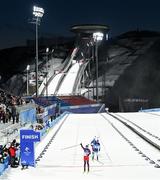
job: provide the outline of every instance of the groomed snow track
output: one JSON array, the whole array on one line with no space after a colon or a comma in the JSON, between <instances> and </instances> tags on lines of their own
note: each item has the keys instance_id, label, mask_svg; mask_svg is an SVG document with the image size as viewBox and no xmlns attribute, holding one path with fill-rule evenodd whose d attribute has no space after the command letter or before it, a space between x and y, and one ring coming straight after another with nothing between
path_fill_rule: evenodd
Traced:
<instances>
[{"instance_id":1,"label":"groomed snow track","mask_svg":"<svg viewBox=\"0 0 160 180\"><path fill-rule=\"evenodd\" d=\"M113 113L110 114L104 113L101 114L66 114L55 127L51 129L44 139L36 146L36 153L37 163L36 168L32 168L22 171L20 167L16 169L8 169L1 178L6 180L17 179L17 180L22 179L54 179L58 180L65 179L82 179L104 179L114 180L127 179L151 179L155 180L160 178L159 167L160 152L154 145L144 140L144 135L152 141L154 139L159 140L146 132L151 129L150 124L152 124L152 120L158 117L152 114L138 113L127 114ZM99 161L93 160L95 161L90 160L90 171L87 175L83 173L83 151L79 145L82 141L83 145L89 144L95 135L99 138L101 145L101 150L99 156ZM144 115L146 123L142 124L133 121L134 117L141 119ZM158 125L155 133L156 134L159 130ZM144 134L141 138L140 134ZM146 120L147 115L148 119Z\"/></svg>"}]
</instances>

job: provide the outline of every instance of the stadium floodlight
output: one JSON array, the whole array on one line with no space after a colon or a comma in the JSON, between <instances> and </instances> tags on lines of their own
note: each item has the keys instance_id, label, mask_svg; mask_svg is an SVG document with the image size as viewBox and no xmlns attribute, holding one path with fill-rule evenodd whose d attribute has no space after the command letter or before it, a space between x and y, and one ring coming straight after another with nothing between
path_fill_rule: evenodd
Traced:
<instances>
[{"instance_id":1,"label":"stadium floodlight","mask_svg":"<svg viewBox=\"0 0 160 180\"><path fill-rule=\"evenodd\" d=\"M34 6L33 7L33 14L35 17L35 22L34 22L36 26L36 96L37 98L39 94L38 91L38 25L40 25L41 18L43 17L44 13L44 9L40 7Z\"/></svg>"},{"instance_id":2,"label":"stadium floodlight","mask_svg":"<svg viewBox=\"0 0 160 180\"><path fill-rule=\"evenodd\" d=\"M39 17L42 18L44 13L44 9L40 7L34 6L33 7L33 14L35 17Z\"/></svg>"},{"instance_id":3,"label":"stadium floodlight","mask_svg":"<svg viewBox=\"0 0 160 180\"><path fill-rule=\"evenodd\" d=\"M30 65L27 65L27 66L26 70L29 71L30 69Z\"/></svg>"},{"instance_id":4,"label":"stadium floodlight","mask_svg":"<svg viewBox=\"0 0 160 180\"><path fill-rule=\"evenodd\" d=\"M93 34L93 39L97 42L98 41L102 41L103 39L104 34L100 32L96 32L94 33Z\"/></svg>"},{"instance_id":5,"label":"stadium floodlight","mask_svg":"<svg viewBox=\"0 0 160 180\"><path fill-rule=\"evenodd\" d=\"M49 52L49 48L47 46L46 51L47 54Z\"/></svg>"},{"instance_id":6,"label":"stadium floodlight","mask_svg":"<svg viewBox=\"0 0 160 180\"><path fill-rule=\"evenodd\" d=\"M101 32L97 32L93 33L93 39L95 43L95 56L96 60L95 58L96 62L96 101L98 102L99 101L98 86L98 46L99 42L103 40L103 36L105 35Z\"/></svg>"}]
</instances>

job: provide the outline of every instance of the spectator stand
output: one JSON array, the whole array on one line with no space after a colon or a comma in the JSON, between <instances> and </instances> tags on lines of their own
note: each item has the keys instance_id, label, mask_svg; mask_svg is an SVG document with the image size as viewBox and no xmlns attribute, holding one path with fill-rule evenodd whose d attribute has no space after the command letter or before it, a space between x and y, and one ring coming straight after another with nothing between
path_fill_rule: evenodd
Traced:
<instances>
[{"instance_id":1,"label":"spectator stand","mask_svg":"<svg viewBox=\"0 0 160 180\"><path fill-rule=\"evenodd\" d=\"M27 123L20 121L19 116L21 113L27 109L27 107L30 107L30 110L33 109L34 105L32 103L32 107L31 109L31 104L26 104L26 103L23 98L15 96L8 92L4 92L1 88L0 90L0 103L2 119L1 118L0 135L0 175L2 175L2 174L7 167L8 167L10 159L8 152L8 150L11 146L13 139L18 139L19 131L19 129L25 127ZM13 115L13 109L14 111L14 118Z\"/></svg>"},{"instance_id":2,"label":"spectator stand","mask_svg":"<svg viewBox=\"0 0 160 180\"><path fill-rule=\"evenodd\" d=\"M3 143L2 141L1 144L3 147L8 147L8 149L11 145L10 141L11 143L13 140L14 139L19 139L19 131L21 128L25 128L25 129L30 127L30 125L36 121L36 110L35 106L31 105L27 104L29 105L21 105L16 107L17 113L18 111L19 118L19 122L14 124L7 126L1 130L0 131L0 138L3 139ZM0 175L2 175L5 170L6 169L8 168L10 159L8 154L8 156L0 163Z\"/></svg>"},{"instance_id":3,"label":"spectator stand","mask_svg":"<svg viewBox=\"0 0 160 180\"><path fill-rule=\"evenodd\" d=\"M3 145L8 144L6 143L10 142L18 136L18 131L21 127L20 124L10 124L12 125L8 126L4 129L0 131L0 144Z\"/></svg>"},{"instance_id":4,"label":"spectator stand","mask_svg":"<svg viewBox=\"0 0 160 180\"><path fill-rule=\"evenodd\" d=\"M22 121L19 121L18 119L17 123L7 122L9 123L2 124L0 131L0 144L3 145L8 144L6 143L10 142L18 136L18 132L20 128L26 125L27 124L22 124ZM21 111L16 111L18 112L18 115L22 114L19 112ZM18 109L18 106L17 107ZM19 117L18 118L19 120Z\"/></svg>"},{"instance_id":5,"label":"spectator stand","mask_svg":"<svg viewBox=\"0 0 160 180\"><path fill-rule=\"evenodd\" d=\"M35 129L34 128L34 126L23 127L19 126L22 128L25 128L30 129L28 128L33 128L35 131L39 131L41 135L42 139L41 137L42 140L49 131L49 129L54 127L67 113L68 112L65 112L55 119L51 121L51 120L50 118L47 122L46 120L47 123L43 124L45 125L40 127L41 128ZM21 124L22 124L24 124L24 122L23 123L21 122L23 121L25 121L25 123L28 123L29 123L28 118L28 113L32 113L30 114L34 113L28 109L29 110L25 110L18 112L20 113L20 117ZM4 163L0 163L0 175L2 175L7 168L10 167L9 164L9 156L7 156L3 162ZM44 112L43 117L45 120L49 118L51 114L52 116L54 112L53 109L54 105L47 107L45 111ZM29 115L29 117L34 117L31 115ZM36 122L34 121L29 121L32 122ZM22 117L24 118L21 119L21 117ZM23 116L21 115L22 113L23 115Z\"/></svg>"}]
</instances>

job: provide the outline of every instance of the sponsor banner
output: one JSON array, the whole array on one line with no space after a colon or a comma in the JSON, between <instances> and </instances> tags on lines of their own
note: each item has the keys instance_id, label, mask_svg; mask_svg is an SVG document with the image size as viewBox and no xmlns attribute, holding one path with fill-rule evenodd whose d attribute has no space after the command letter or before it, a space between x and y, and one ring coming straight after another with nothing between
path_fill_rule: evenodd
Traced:
<instances>
[{"instance_id":1,"label":"sponsor banner","mask_svg":"<svg viewBox=\"0 0 160 180\"><path fill-rule=\"evenodd\" d=\"M36 132L32 130L20 130L20 145L21 159L21 163L22 165L33 166L35 167L35 153L34 142L36 142L40 141L40 132Z\"/></svg>"},{"instance_id":2,"label":"sponsor banner","mask_svg":"<svg viewBox=\"0 0 160 180\"><path fill-rule=\"evenodd\" d=\"M35 156L34 143L32 142L23 141L25 142L21 143L20 147L21 155L21 164L24 165L31 166L35 167Z\"/></svg>"}]
</instances>

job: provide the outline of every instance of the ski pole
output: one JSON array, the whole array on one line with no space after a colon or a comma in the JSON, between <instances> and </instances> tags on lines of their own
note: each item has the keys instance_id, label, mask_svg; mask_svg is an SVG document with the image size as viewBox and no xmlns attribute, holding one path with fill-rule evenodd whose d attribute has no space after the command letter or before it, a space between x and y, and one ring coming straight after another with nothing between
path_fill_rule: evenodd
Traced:
<instances>
[{"instance_id":1,"label":"ski pole","mask_svg":"<svg viewBox=\"0 0 160 180\"><path fill-rule=\"evenodd\" d=\"M64 150L76 147L80 145L81 144L78 144L70 146L60 149L63 150Z\"/></svg>"}]
</instances>

